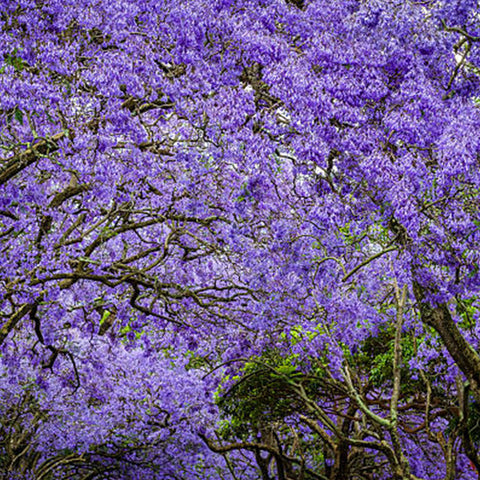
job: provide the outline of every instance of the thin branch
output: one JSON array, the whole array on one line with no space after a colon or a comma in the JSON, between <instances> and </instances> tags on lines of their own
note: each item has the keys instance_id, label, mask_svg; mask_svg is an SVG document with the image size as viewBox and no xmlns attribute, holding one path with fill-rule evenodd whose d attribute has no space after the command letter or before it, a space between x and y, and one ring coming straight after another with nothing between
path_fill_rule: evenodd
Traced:
<instances>
[{"instance_id":1,"label":"thin branch","mask_svg":"<svg viewBox=\"0 0 480 480\"><path fill-rule=\"evenodd\" d=\"M374 260L378 258L386 253L396 250L396 247L392 246L370 257L366 260L357 266L342 278L342 282L344 282L347 280L359 270Z\"/></svg>"}]
</instances>

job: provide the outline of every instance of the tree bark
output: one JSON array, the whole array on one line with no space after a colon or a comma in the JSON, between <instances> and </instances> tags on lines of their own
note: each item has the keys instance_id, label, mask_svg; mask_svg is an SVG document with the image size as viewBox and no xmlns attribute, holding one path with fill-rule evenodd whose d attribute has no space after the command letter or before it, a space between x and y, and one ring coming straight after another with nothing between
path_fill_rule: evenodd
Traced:
<instances>
[{"instance_id":1,"label":"tree bark","mask_svg":"<svg viewBox=\"0 0 480 480\"><path fill-rule=\"evenodd\" d=\"M468 381L472 392L479 403L480 401L480 357L478 354L466 340L459 330L451 315L448 306L444 304L433 306L425 299L425 289L418 282L414 281L413 286L414 294L418 303L422 322L432 327L440 336L445 346L457 365Z\"/></svg>"}]
</instances>

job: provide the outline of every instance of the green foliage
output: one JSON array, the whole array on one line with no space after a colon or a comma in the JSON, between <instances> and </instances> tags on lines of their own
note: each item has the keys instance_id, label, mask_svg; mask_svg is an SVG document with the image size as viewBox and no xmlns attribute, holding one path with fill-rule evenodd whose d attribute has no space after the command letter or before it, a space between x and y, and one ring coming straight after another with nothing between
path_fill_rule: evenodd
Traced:
<instances>
[{"instance_id":1,"label":"green foliage","mask_svg":"<svg viewBox=\"0 0 480 480\"><path fill-rule=\"evenodd\" d=\"M22 58L17 55L18 51L17 49L13 49L15 50L10 54L5 55L4 58L5 65L11 66L16 70L14 71L20 72L24 70L25 66L25 64ZM3 66L1 73L4 73L5 68Z\"/></svg>"},{"instance_id":2,"label":"green foliage","mask_svg":"<svg viewBox=\"0 0 480 480\"><path fill-rule=\"evenodd\" d=\"M103 313L102 317L100 321L100 326L104 324L108 319L111 315L111 312L107 310L106 309Z\"/></svg>"},{"instance_id":3,"label":"green foliage","mask_svg":"<svg viewBox=\"0 0 480 480\"><path fill-rule=\"evenodd\" d=\"M473 297L467 299L463 299L457 298L456 307L456 312L459 316L461 320L459 324L461 327L470 329L475 327L475 314L477 310L476 303L477 299L474 295Z\"/></svg>"},{"instance_id":4,"label":"green foliage","mask_svg":"<svg viewBox=\"0 0 480 480\"><path fill-rule=\"evenodd\" d=\"M478 446L480 446L480 406L475 400L471 400L468 405L467 419L466 426L469 435L472 442ZM449 423L447 430L447 434L452 434L454 430L458 429L459 423L459 418L456 416L454 416Z\"/></svg>"},{"instance_id":5,"label":"green foliage","mask_svg":"<svg viewBox=\"0 0 480 480\"><path fill-rule=\"evenodd\" d=\"M253 431L268 423L281 420L297 411L302 410L302 405L292 386L300 381L306 380L306 375L299 370L295 363L295 356L282 357L278 352L271 351L266 353L259 359L253 359L242 368L240 375L231 379L236 382L231 386L217 392L216 401L224 419L221 424L220 433L222 437L226 439L234 437L246 438ZM304 384L308 392L313 394L315 387L315 382L310 380ZM225 383L230 383L230 379L226 378Z\"/></svg>"},{"instance_id":6,"label":"green foliage","mask_svg":"<svg viewBox=\"0 0 480 480\"><path fill-rule=\"evenodd\" d=\"M14 116L15 120L17 120L22 126L23 124L23 113L17 106L14 111Z\"/></svg>"},{"instance_id":7,"label":"green foliage","mask_svg":"<svg viewBox=\"0 0 480 480\"><path fill-rule=\"evenodd\" d=\"M468 430L471 438L474 443L480 444L480 406L476 401L472 401L469 406L469 413L467 425Z\"/></svg>"},{"instance_id":8,"label":"green foliage","mask_svg":"<svg viewBox=\"0 0 480 480\"><path fill-rule=\"evenodd\" d=\"M366 372L369 372L369 377L372 384L376 387L391 383L393 379L393 364L395 341L394 337L395 333L393 327L383 328L376 336L369 337L361 346L357 353L352 356L352 360ZM415 383L411 378L411 373L406 366L415 354L415 346L413 336L406 336L401 338L402 362L401 374L404 381L401 387L405 393L413 388Z\"/></svg>"},{"instance_id":9,"label":"green foliage","mask_svg":"<svg viewBox=\"0 0 480 480\"><path fill-rule=\"evenodd\" d=\"M208 360L203 356L196 354L196 352L192 351L187 351L186 354L188 358L188 362L186 366L187 371L188 370L195 369L199 369L203 367L209 366Z\"/></svg>"}]
</instances>

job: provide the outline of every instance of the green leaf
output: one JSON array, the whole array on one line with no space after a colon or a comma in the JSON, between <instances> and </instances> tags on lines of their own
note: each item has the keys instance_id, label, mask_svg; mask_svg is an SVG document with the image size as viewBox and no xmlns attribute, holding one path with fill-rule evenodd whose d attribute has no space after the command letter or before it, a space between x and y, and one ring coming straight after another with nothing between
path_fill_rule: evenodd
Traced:
<instances>
[{"instance_id":1,"label":"green leaf","mask_svg":"<svg viewBox=\"0 0 480 480\"><path fill-rule=\"evenodd\" d=\"M110 317L111 313L110 311L106 310L103 313L102 317L100 321L100 325L102 325Z\"/></svg>"},{"instance_id":2,"label":"green leaf","mask_svg":"<svg viewBox=\"0 0 480 480\"><path fill-rule=\"evenodd\" d=\"M23 112L17 107L16 106L14 113L14 117L22 126L23 124Z\"/></svg>"},{"instance_id":3,"label":"green leaf","mask_svg":"<svg viewBox=\"0 0 480 480\"><path fill-rule=\"evenodd\" d=\"M296 366L292 365L280 365L276 370L280 375L284 375L288 376L294 374L292 373L296 372Z\"/></svg>"},{"instance_id":4,"label":"green leaf","mask_svg":"<svg viewBox=\"0 0 480 480\"><path fill-rule=\"evenodd\" d=\"M24 63L22 58L17 56L17 49L14 49L13 53L4 57L5 61L7 65L13 66L16 71L22 71L24 68Z\"/></svg>"}]
</instances>

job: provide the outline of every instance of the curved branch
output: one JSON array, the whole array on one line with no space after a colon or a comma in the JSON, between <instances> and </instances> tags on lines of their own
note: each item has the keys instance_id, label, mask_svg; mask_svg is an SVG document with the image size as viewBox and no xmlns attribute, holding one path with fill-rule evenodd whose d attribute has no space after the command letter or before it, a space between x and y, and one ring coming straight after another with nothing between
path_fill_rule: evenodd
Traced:
<instances>
[{"instance_id":1,"label":"curved branch","mask_svg":"<svg viewBox=\"0 0 480 480\"><path fill-rule=\"evenodd\" d=\"M6 166L0 173L0 185L4 184L23 170L32 164L40 158L59 149L57 142L65 136L66 132L59 132L51 137L42 140L25 151L9 159L3 160L6 162Z\"/></svg>"}]
</instances>

